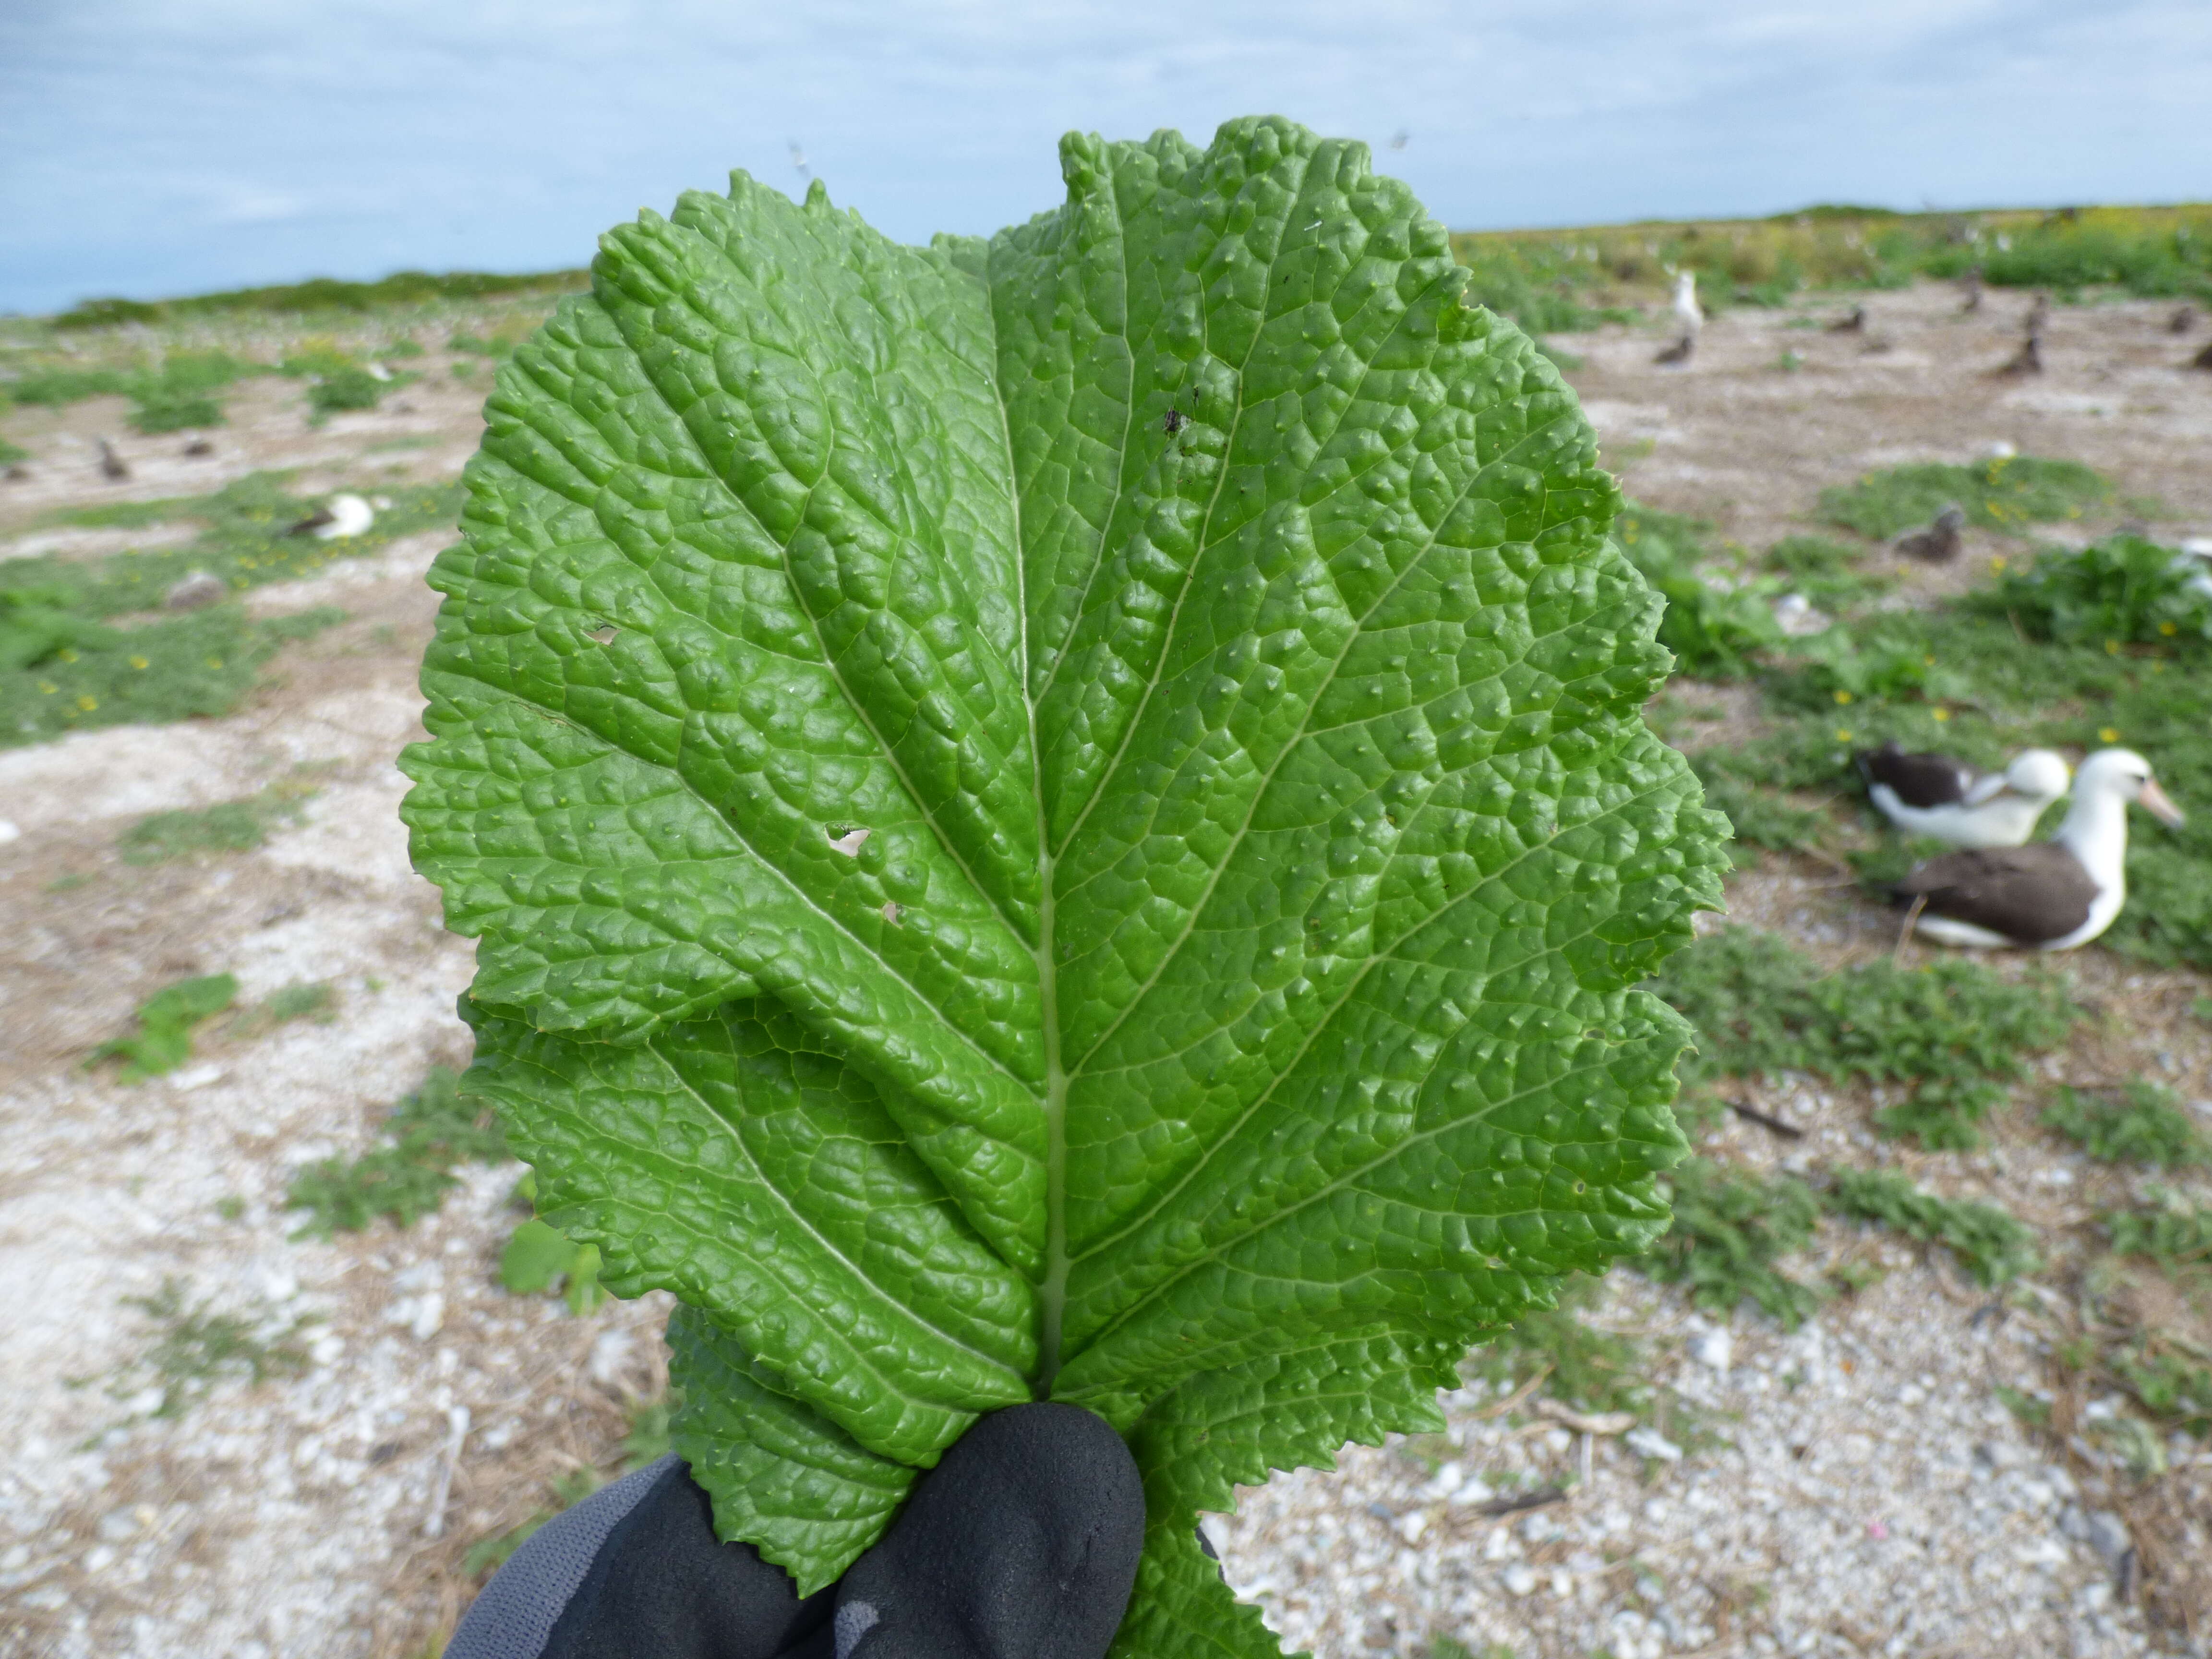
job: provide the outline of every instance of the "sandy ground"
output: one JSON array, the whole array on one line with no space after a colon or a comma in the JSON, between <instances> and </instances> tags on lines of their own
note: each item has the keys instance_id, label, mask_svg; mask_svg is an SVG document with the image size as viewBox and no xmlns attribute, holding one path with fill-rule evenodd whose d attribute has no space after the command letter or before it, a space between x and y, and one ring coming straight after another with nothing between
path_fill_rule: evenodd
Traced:
<instances>
[{"instance_id":1,"label":"sandy ground","mask_svg":"<svg viewBox=\"0 0 2212 1659\"><path fill-rule=\"evenodd\" d=\"M497 1285L515 1168L478 1170L417 1227L295 1243L283 1197L299 1164L372 1145L381 1117L433 1065L466 1058L453 1000L471 975L471 947L440 930L434 892L407 866L394 755L419 732L413 670L434 607L419 577L439 542L428 536L253 598L264 615L335 603L350 620L282 653L246 708L220 721L95 732L0 756L0 1251L10 1304L0 1367L0 1655L404 1656L431 1651L471 1593L463 1554L545 1504L551 1478L617 1463L632 1407L663 1387L659 1304L613 1304L586 1318ZM2081 1455L2031 1445L1991 1385L2047 1386L2044 1353L2063 1319L1996 1309L1946 1261L1830 1225L1819 1249L1887 1272L1793 1335L1750 1314L1724 1327L1638 1283L1619 1290L1599 1319L1644 1334L1680 1398L1660 1453L1507 1414L1479 1388L1452 1397L1448 1435L1347 1454L1340 1470L1286 1475L1212 1523L1231 1577L1292 1643L1328 1656L1419 1654L1438 1638L1540 1656L1776 1653L2069 1655L2191 1650L2140 1605L2146 1571L2172 1584L2211 1548L2212 1460L2185 1441L2154 1509ZM1819 489L1892 461L1972 459L1990 443L2089 461L2179 515L2160 533L2212 532L2212 376L2176 368L2203 341L2165 336L2166 305L2125 303L2058 311L2039 381L1997 380L2027 297L1994 293L1975 319L1933 286L1869 296L1863 336L1787 326L1845 306L1720 317L1685 370L1654 367L1655 332L1619 327L1559 343L1588 360L1572 377L1630 493L1757 547L1802 528ZM473 446L485 378L456 385L436 356L385 410L307 428L293 381L247 382L209 460L124 431L116 400L7 414L0 433L33 451L29 480L0 486L0 557L108 550L113 538L33 529L52 506L201 492L258 466L295 466L306 489L452 477ZM82 1063L146 995L186 974L235 973L245 1004L302 981L334 988L328 1021L210 1030L186 1069L135 1087ZM2061 1062L2085 1081L2141 1071L2212 1099L2207 1028L2185 1014L2204 976L2147 973L2092 949L2076 966L2117 1014ZM2075 1225L2126 1185L2015 1124L1981 1155L1899 1160L1943 1191L1991 1194L2052 1227ZM179 1415L155 1416L154 1299L167 1285L304 1358L300 1374L222 1382ZM243 798L280 781L315 792L258 852L142 868L120 860L116 837L147 812ZM1840 963L1887 948L1887 933L1823 871L1772 861L1735 882L1734 910ZM1802 1169L1892 1156L1867 1133L1868 1098L1806 1090L1773 1103L1810 1132L1796 1143L1732 1124L1735 1156ZM116 437L135 477L109 486L94 469L98 436ZM1483 1506L1555 1482L1568 1498L1504 1516Z\"/></svg>"}]
</instances>

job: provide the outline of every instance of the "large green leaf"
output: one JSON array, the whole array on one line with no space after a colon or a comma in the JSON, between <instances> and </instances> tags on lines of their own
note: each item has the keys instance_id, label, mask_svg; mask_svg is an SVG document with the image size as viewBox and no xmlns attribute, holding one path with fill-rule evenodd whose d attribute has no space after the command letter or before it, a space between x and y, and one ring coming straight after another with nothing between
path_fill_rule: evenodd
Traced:
<instances>
[{"instance_id":1,"label":"large green leaf","mask_svg":"<svg viewBox=\"0 0 2212 1659\"><path fill-rule=\"evenodd\" d=\"M1152 1538L1122 1648L1270 1649L1195 1547L1190 1517L1245 1482L1426 1421L1456 1355L1577 1270L1645 1247L1665 1217L1650 1178L1682 1151L1668 1106L1686 1027L1634 985L1717 899L1721 823L1637 712L1665 672L1652 594L1604 537L1619 504L1570 391L1511 325L1468 305L1443 232L1364 152L1274 119L1231 123L1212 144L1064 143L1065 205L994 239L895 246L814 191L802 207L745 178L609 234L593 278L501 373L423 676L432 740L408 752L415 857L479 948L473 1088L496 1098L550 1222L601 1250L610 1286L676 1291L683 1444L722 1525L814 1587L837 1576L977 1413L1032 1395L1085 1403L1125 1431L1146 1470Z\"/></svg>"}]
</instances>

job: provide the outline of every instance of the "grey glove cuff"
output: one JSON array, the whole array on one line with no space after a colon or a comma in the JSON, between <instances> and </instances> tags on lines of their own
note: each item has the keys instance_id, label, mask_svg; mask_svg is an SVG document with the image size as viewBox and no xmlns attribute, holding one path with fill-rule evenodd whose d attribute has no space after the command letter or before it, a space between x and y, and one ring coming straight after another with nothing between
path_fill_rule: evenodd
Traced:
<instances>
[{"instance_id":1,"label":"grey glove cuff","mask_svg":"<svg viewBox=\"0 0 2212 1659\"><path fill-rule=\"evenodd\" d=\"M443 1659L540 1659L554 1626L575 1594L611 1532L678 1460L672 1454L611 1484L548 1522L522 1544L470 1607L444 1651Z\"/></svg>"}]
</instances>

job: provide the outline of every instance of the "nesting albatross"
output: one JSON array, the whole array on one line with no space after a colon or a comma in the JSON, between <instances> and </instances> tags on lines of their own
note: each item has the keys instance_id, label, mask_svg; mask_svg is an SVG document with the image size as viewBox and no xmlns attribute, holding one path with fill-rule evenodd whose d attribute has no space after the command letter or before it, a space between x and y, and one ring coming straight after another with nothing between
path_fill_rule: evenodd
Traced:
<instances>
[{"instance_id":1,"label":"nesting albatross","mask_svg":"<svg viewBox=\"0 0 2212 1659\"><path fill-rule=\"evenodd\" d=\"M2052 841L2016 847L1951 852L1919 866L1895 887L1894 897L1912 906L1907 926L1937 942L1969 948L2072 949L2094 939L2111 926L2125 902L2126 807L2136 802L2169 825L2180 825L2184 815L2155 782L2148 762L2134 751L2112 748L2089 757L2075 776L2074 803Z\"/></svg>"},{"instance_id":2,"label":"nesting albatross","mask_svg":"<svg viewBox=\"0 0 2212 1659\"><path fill-rule=\"evenodd\" d=\"M1903 752L1893 739L1877 750L1861 751L1854 757L1872 804L1895 826L1908 834L1929 836L1962 848L2017 847L2027 842L2043 811L2069 788L2069 771L2063 759L2048 749L2022 750L2002 773L1985 773L1944 754Z\"/></svg>"}]
</instances>

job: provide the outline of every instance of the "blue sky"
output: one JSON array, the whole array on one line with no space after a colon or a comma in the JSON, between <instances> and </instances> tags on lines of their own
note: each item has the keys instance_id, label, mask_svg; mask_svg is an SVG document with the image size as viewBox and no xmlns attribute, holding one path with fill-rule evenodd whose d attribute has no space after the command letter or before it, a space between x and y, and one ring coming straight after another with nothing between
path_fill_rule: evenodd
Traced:
<instances>
[{"instance_id":1,"label":"blue sky","mask_svg":"<svg viewBox=\"0 0 2212 1659\"><path fill-rule=\"evenodd\" d=\"M1201 142L1224 118L1264 111L1369 141L1440 219L1460 228L1775 211L1820 200L1939 206L2194 199L2212 196L2212 7L2201 0L1875 0L1780 4L1726 0L813 0L783 5L659 0L7 0L0 33L0 309L46 310L99 293L154 296L325 274L368 277L400 268L532 270L585 263L599 230L690 187L720 187L732 166L794 188L793 142L838 201L905 240L939 229L986 233L1059 199L1054 140L1069 127L1128 137L1170 125Z\"/></svg>"}]
</instances>

